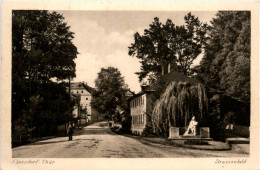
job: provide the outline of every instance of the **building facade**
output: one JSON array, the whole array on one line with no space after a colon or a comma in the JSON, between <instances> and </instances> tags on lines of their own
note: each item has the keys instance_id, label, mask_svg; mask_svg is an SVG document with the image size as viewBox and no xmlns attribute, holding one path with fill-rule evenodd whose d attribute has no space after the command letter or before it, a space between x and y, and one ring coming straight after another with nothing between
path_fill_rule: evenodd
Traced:
<instances>
[{"instance_id":1,"label":"building facade","mask_svg":"<svg viewBox=\"0 0 260 170\"><path fill-rule=\"evenodd\" d=\"M151 114L152 109L151 96L151 92L153 91L145 90L143 87L141 92L140 90L140 92L129 99L130 101L130 112L132 119L131 125L131 129L132 133L137 135L141 135L143 131L146 126L147 122L148 114Z\"/></svg>"},{"instance_id":2,"label":"building facade","mask_svg":"<svg viewBox=\"0 0 260 170\"><path fill-rule=\"evenodd\" d=\"M93 98L93 91L90 90L85 88L82 83L78 82L72 82L71 85L70 91L71 95L78 96L79 100L79 108L78 108L75 106L73 113L74 118L76 117L80 117L81 119L81 123L86 123L96 121L98 121L96 117L97 117L97 113L91 106L91 102Z\"/></svg>"}]
</instances>

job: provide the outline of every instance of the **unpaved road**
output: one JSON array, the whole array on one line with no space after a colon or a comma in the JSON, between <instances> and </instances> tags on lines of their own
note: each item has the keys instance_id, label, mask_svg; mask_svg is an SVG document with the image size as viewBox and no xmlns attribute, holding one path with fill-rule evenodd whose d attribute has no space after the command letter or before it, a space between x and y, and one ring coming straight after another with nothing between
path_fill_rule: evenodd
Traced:
<instances>
[{"instance_id":1,"label":"unpaved road","mask_svg":"<svg viewBox=\"0 0 260 170\"><path fill-rule=\"evenodd\" d=\"M181 157L235 157L242 156L240 157L248 156L248 154L240 154L233 151L214 151L196 150L178 147L161 145L162 144L145 143L147 144L142 143L135 139L115 134L107 127L100 127L98 122L96 124L86 127L81 130L75 131L75 135L73 137L73 141L68 141L68 137L59 137L30 144L18 147L12 149L14 158L148 158L157 157L161 158L166 157L170 158Z\"/></svg>"}]
</instances>

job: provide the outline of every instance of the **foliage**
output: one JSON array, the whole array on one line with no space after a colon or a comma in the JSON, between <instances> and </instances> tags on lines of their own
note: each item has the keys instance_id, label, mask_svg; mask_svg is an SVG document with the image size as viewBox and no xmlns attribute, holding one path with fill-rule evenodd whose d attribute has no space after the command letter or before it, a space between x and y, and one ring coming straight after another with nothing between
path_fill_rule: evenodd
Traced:
<instances>
[{"instance_id":1,"label":"foliage","mask_svg":"<svg viewBox=\"0 0 260 170\"><path fill-rule=\"evenodd\" d=\"M139 77L139 81L143 80L149 73L154 73L158 78L160 75L164 75L167 66L170 65L175 69L180 71L187 75L191 72L191 65L194 59L201 53L203 44L204 44L207 29L207 25L202 23L195 17L189 12L184 18L186 25L176 26L169 18L164 25L159 20L159 18L155 17L153 23L149 25L149 29L145 29L143 35L141 35L137 32L134 36L135 42L130 45L129 50L129 56L135 56L140 59L141 67L141 72L138 72Z\"/></svg>"},{"instance_id":2,"label":"foliage","mask_svg":"<svg viewBox=\"0 0 260 170\"><path fill-rule=\"evenodd\" d=\"M126 133L131 133L132 116L131 118L130 114L130 112L129 114L128 112L124 114L124 117L122 121L122 125L121 132Z\"/></svg>"},{"instance_id":3,"label":"foliage","mask_svg":"<svg viewBox=\"0 0 260 170\"><path fill-rule=\"evenodd\" d=\"M125 110L127 109L127 104L126 100L125 93L126 92L124 88L125 84L124 79L121 75L120 71L116 68L112 67L107 67L109 68L101 68L101 70L98 74L98 76L96 80L95 79L96 92L94 95L92 102L91 100L91 105L101 114L108 114L111 120L111 115L115 113L116 107L119 106Z\"/></svg>"},{"instance_id":4,"label":"foliage","mask_svg":"<svg viewBox=\"0 0 260 170\"><path fill-rule=\"evenodd\" d=\"M213 25L210 27L209 36L210 38L207 42L205 48L205 54L201 62L199 67L196 68L197 72L197 78L201 79L205 84L209 86L217 89L224 90L229 95L237 98L243 101L248 102L250 101L250 54L251 56L250 47L250 11L224 11L222 12L218 12L216 16L211 23Z\"/></svg>"},{"instance_id":5,"label":"foliage","mask_svg":"<svg viewBox=\"0 0 260 170\"><path fill-rule=\"evenodd\" d=\"M72 42L73 36L74 33L69 31L69 27L63 20L63 16L55 12L44 11L40 10L14 10L12 13L12 135L26 134L24 140L30 136L43 136L56 134L56 126L60 123L64 123L65 119L72 118L68 111L72 108L73 104L66 90L67 83L58 82L75 77L75 64L74 60L78 54L77 49ZM23 130L22 134L19 130ZM55 78L57 81L53 82ZM18 136L14 136L14 139Z\"/></svg>"},{"instance_id":6,"label":"foliage","mask_svg":"<svg viewBox=\"0 0 260 170\"><path fill-rule=\"evenodd\" d=\"M193 85L188 83L182 82L177 83L172 81L167 87L165 91L161 96L156 102L153 110L152 117L153 131L158 134L167 138L168 134L169 125L174 126L187 126L189 121L191 120L192 116L195 116L198 121L203 124L206 118L206 115L208 111L208 99L204 87L200 84Z\"/></svg>"}]
</instances>

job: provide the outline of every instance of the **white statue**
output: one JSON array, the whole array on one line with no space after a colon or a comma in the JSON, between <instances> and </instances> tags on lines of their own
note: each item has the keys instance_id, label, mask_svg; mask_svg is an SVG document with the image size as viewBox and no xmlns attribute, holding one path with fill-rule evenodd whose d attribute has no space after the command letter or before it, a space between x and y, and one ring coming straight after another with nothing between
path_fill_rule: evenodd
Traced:
<instances>
[{"instance_id":1,"label":"white statue","mask_svg":"<svg viewBox=\"0 0 260 170\"><path fill-rule=\"evenodd\" d=\"M198 124L199 123L195 120L195 116L193 116L186 131L183 136L196 136L196 127ZM191 134L190 132L191 130Z\"/></svg>"}]
</instances>

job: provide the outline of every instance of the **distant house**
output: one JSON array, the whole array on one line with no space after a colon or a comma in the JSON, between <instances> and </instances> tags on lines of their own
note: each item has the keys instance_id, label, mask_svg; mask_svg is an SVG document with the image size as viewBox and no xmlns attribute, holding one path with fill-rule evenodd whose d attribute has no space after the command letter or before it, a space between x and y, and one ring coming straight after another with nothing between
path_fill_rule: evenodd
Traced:
<instances>
[{"instance_id":1,"label":"distant house","mask_svg":"<svg viewBox=\"0 0 260 170\"><path fill-rule=\"evenodd\" d=\"M91 102L93 98L93 95L94 89L85 84L83 84L80 82L73 82L72 81L70 91L71 89L71 95L78 96L80 102L79 106L80 106L79 108L75 108L73 112L74 117L80 117L80 119L81 123L94 122L98 121L97 118L97 111L94 110L91 106Z\"/></svg>"}]
</instances>

